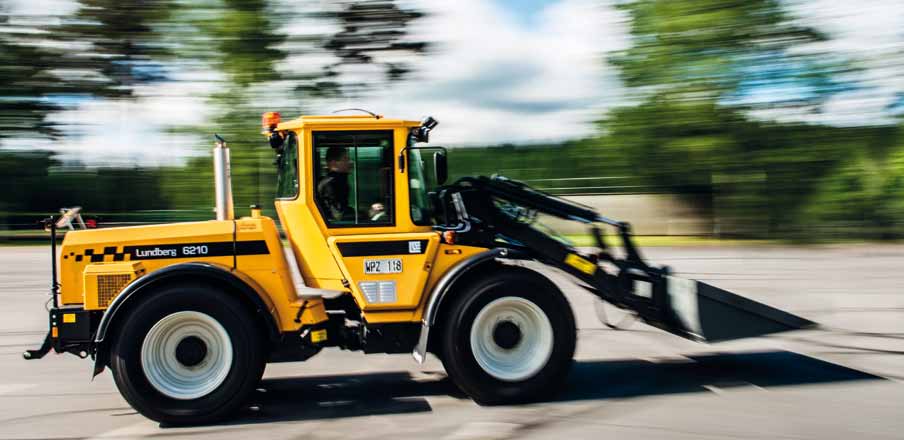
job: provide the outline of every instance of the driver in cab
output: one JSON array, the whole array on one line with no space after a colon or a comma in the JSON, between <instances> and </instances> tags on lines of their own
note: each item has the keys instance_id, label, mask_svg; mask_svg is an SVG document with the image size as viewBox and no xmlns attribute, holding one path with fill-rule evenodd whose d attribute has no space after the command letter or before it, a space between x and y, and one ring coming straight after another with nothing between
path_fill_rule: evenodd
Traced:
<instances>
[{"instance_id":1,"label":"driver in cab","mask_svg":"<svg viewBox=\"0 0 904 440\"><path fill-rule=\"evenodd\" d=\"M349 158L348 149L341 147L330 147L326 152L327 174L318 184L317 189L318 199L326 215L333 221L354 221L354 213L348 204L350 189L348 177L353 163Z\"/></svg>"}]
</instances>

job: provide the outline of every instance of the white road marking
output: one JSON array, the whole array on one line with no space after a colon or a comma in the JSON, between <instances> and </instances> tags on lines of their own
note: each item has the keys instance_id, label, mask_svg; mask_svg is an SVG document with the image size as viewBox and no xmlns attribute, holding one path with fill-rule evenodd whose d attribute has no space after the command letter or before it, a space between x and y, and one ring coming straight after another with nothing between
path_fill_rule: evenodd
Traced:
<instances>
[{"instance_id":1,"label":"white road marking","mask_svg":"<svg viewBox=\"0 0 904 440\"><path fill-rule=\"evenodd\" d=\"M761 386L751 383L748 382L747 385L759 391L770 391L765 388Z\"/></svg>"},{"instance_id":2,"label":"white road marking","mask_svg":"<svg viewBox=\"0 0 904 440\"><path fill-rule=\"evenodd\" d=\"M703 385L702 387L718 395L722 395L725 394L723 390L713 385Z\"/></svg>"},{"instance_id":3,"label":"white road marking","mask_svg":"<svg viewBox=\"0 0 904 440\"><path fill-rule=\"evenodd\" d=\"M134 424L104 432L88 439L88 440L99 439L113 439L118 438L129 439L149 436L153 434L159 433L160 429L158 424L150 420L144 420Z\"/></svg>"},{"instance_id":4,"label":"white road marking","mask_svg":"<svg viewBox=\"0 0 904 440\"><path fill-rule=\"evenodd\" d=\"M34 384L0 384L0 396L7 394L11 394L20 391L31 388L37 386Z\"/></svg>"},{"instance_id":5,"label":"white road marking","mask_svg":"<svg viewBox=\"0 0 904 440\"><path fill-rule=\"evenodd\" d=\"M495 439L511 438L522 425L513 423L491 422L472 422L466 424L456 431L444 438L448 440Z\"/></svg>"}]
</instances>

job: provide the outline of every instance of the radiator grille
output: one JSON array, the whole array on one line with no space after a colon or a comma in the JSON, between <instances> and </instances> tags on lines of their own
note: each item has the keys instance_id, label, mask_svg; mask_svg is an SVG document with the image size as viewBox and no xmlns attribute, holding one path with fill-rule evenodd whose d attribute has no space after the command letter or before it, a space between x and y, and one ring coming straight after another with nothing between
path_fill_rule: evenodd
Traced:
<instances>
[{"instance_id":1,"label":"radiator grille","mask_svg":"<svg viewBox=\"0 0 904 440\"><path fill-rule=\"evenodd\" d=\"M108 275L97 275L97 282L98 306L106 308L113 299L131 279L131 275L127 274L112 274Z\"/></svg>"}]
</instances>

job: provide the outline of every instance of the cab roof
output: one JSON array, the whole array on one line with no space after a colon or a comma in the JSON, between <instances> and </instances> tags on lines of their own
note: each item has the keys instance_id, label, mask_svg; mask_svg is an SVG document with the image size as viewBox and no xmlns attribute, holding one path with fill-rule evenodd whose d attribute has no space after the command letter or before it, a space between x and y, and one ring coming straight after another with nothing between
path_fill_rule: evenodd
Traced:
<instances>
[{"instance_id":1,"label":"cab roof","mask_svg":"<svg viewBox=\"0 0 904 440\"><path fill-rule=\"evenodd\" d=\"M308 115L306 116L301 116L295 119L282 122L277 125L277 130L295 130L307 127L314 128L357 129L355 128L365 129L371 126L382 128L397 126L406 127L416 127L421 125L420 121L386 118L379 115L376 117L368 115Z\"/></svg>"}]
</instances>

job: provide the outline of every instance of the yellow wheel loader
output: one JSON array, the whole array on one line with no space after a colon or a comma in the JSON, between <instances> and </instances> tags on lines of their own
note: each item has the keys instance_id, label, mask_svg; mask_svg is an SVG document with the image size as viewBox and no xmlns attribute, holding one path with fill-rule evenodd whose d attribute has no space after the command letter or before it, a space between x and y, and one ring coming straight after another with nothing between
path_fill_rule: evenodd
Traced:
<instances>
[{"instance_id":1,"label":"yellow wheel loader","mask_svg":"<svg viewBox=\"0 0 904 440\"><path fill-rule=\"evenodd\" d=\"M233 217L228 146L219 137L214 149L216 220L158 225L69 231L57 251L55 225L71 223L71 218L50 219L52 257L50 327L42 348L25 352L25 359L37 359L52 351L93 359L95 376L109 367L124 398L145 417L173 424L205 423L224 418L242 405L261 378L266 362L304 361L328 346L372 353L411 353L418 363L430 352L441 360L451 379L479 404L500 404L543 399L557 390L567 375L575 349L576 329L572 311L560 288L545 276L553 270L566 274L590 293L666 331L699 341L720 341L802 328L813 323L709 285L672 276L667 268L648 265L632 243L629 225L603 217L593 210L500 177L467 177L446 185L446 150L426 145L436 120L408 121L375 115L307 116L283 122L275 112L263 115L263 133L277 156L278 176L275 205L288 245L285 249L275 221L253 206L248 217ZM540 213L586 223L598 241L596 249L579 249L543 231L535 220ZM606 243L605 229L621 241L620 252Z\"/></svg>"}]
</instances>

